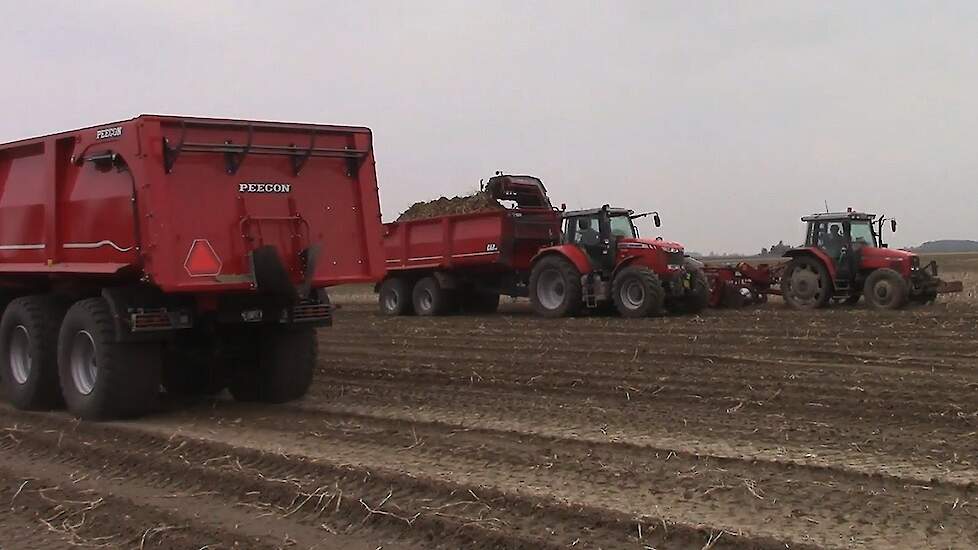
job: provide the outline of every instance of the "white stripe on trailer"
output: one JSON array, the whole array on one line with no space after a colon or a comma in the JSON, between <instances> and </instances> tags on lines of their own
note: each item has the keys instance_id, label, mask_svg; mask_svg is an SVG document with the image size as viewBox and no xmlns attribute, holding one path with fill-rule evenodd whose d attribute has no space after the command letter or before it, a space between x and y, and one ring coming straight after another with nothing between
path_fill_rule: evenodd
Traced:
<instances>
[{"instance_id":1,"label":"white stripe on trailer","mask_svg":"<svg viewBox=\"0 0 978 550\"><path fill-rule=\"evenodd\" d=\"M9 244L7 245L0 245L0 251L13 250L36 250L45 248L45 244Z\"/></svg>"},{"instance_id":2,"label":"white stripe on trailer","mask_svg":"<svg viewBox=\"0 0 978 550\"><path fill-rule=\"evenodd\" d=\"M96 242L89 242L67 243L63 244L63 248L70 249L95 249L104 246L110 246L120 252L127 252L133 249L134 246L125 247L125 248L110 240L103 240Z\"/></svg>"},{"instance_id":3,"label":"white stripe on trailer","mask_svg":"<svg viewBox=\"0 0 978 550\"><path fill-rule=\"evenodd\" d=\"M477 252L469 253L455 254L451 257L465 257L482 256L498 254L501 253L498 251L487 251L483 252Z\"/></svg>"}]
</instances>

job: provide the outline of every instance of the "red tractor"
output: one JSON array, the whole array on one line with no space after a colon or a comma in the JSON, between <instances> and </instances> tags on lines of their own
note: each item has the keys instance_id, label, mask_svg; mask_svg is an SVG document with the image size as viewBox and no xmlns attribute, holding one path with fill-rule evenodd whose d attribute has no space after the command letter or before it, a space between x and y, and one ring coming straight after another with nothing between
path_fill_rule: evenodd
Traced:
<instances>
[{"instance_id":1,"label":"red tractor","mask_svg":"<svg viewBox=\"0 0 978 550\"><path fill-rule=\"evenodd\" d=\"M534 257L529 282L529 296L534 310L543 317L571 316L583 307L596 308L612 303L623 317L642 317L660 314L664 309L674 313L697 313L708 305L710 294L709 284L701 263L685 255L682 244L656 239L642 239L634 223L635 219L652 215L656 228L661 224L656 212L637 214L630 210L605 206L601 208L562 213L563 227L559 244L541 249Z\"/></svg>"},{"instance_id":2,"label":"red tractor","mask_svg":"<svg viewBox=\"0 0 978 550\"><path fill-rule=\"evenodd\" d=\"M891 249L881 240L886 217L854 211L850 208L846 212L813 214L802 218L807 224L805 246L786 251L785 256L790 258L780 279L781 294L788 305L798 309L811 309L824 307L831 301L855 304L864 296L868 305L875 309L898 309L911 302L932 303L940 293L961 291L961 282L942 282L937 276L937 266L935 261L921 267L919 255L908 251ZM892 219L888 221L892 232L896 231L897 223Z\"/></svg>"}]
</instances>

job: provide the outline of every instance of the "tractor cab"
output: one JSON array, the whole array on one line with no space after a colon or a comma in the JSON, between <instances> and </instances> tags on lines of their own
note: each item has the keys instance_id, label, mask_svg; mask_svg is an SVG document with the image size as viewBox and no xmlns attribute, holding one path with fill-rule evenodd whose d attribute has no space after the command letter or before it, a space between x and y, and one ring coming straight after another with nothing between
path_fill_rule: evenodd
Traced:
<instances>
[{"instance_id":1,"label":"tractor cab","mask_svg":"<svg viewBox=\"0 0 978 550\"><path fill-rule=\"evenodd\" d=\"M880 255L878 249L888 248L881 238L886 217L866 213L849 210L841 213L821 213L803 217L802 221L807 222L805 248L821 251L830 262L827 267L835 282L835 287L848 288L860 274L864 257L868 259ZM886 251L885 256L892 259L898 258L902 261L910 262L909 254L902 251ZM889 219L891 231L896 232L897 223L895 219Z\"/></svg>"},{"instance_id":2,"label":"tractor cab","mask_svg":"<svg viewBox=\"0 0 978 550\"><path fill-rule=\"evenodd\" d=\"M593 265L603 270L613 270L617 257L612 251L616 250L621 242L628 240L637 240L640 236L638 228L634 225L634 219L648 215L653 215L656 228L662 224L657 213L653 212L636 215L634 211L622 208L611 208L606 205L602 208L564 212L563 221L562 243L578 246L587 256Z\"/></svg>"}]
</instances>

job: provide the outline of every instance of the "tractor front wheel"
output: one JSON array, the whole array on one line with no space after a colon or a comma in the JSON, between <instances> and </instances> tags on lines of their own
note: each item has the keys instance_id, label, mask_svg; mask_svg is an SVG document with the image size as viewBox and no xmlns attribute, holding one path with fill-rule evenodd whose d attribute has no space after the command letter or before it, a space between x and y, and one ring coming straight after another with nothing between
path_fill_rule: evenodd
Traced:
<instances>
[{"instance_id":1,"label":"tractor front wheel","mask_svg":"<svg viewBox=\"0 0 978 550\"><path fill-rule=\"evenodd\" d=\"M784 300L790 306L796 309L813 309L825 307L829 302L833 293L833 286L827 269L818 259L810 257L798 257L790 261L781 280L781 288Z\"/></svg>"},{"instance_id":2,"label":"tractor front wheel","mask_svg":"<svg viewBox=\"0 0 978 550\"><path fill-rule=\"evenodd\" d=\"M868 276L864 285L864 293L866 302L871 308L879 310L886 310L899 309L906 305L909 298L909 288L906 280L895 271L888 268L882 268L874 271Z\"/></svg>"},{"instance_id":3,"label":"tractor front wheel","mask_svg":"<svg viewBox=\"0 0 978 550\"><path fill-rule=\"evenodd\" d=\"M572 316L580 310L582 303L582 294L581 275L572 263L565 258L557 256L549 256L541 259L532 269L529 282L529 293L531 304L535 312L539 315L550 318Z\"/></svg>"},{"instance_id":4,"label":"tractor front wheel","mask_svg":"<svg viewBox=\"0 0 978 550\"><path fill-rule=\"evenodd\" d=\"M612 284L612 297L618 312L624 317L633 318L653 316L661 313L664 300L664 290L658 277L651 269L643 266L630 266L622 269L615 277Z\"/></svg>"}]
</instances>

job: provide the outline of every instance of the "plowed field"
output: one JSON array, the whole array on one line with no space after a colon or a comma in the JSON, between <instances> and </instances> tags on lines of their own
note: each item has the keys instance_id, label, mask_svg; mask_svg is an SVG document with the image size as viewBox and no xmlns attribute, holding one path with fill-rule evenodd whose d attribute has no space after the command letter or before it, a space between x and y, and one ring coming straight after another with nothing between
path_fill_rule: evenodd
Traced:
<instances>
[{"instance_id":1,"label":"plowed field","mask_svg":"<svg viewBox=\"0 0 978 550\"><path fill-rule=\"evenodd\" d=\"M26 413L0 406L0 548L168 548L475 549L976 548L978 538L978 311L964 303L882 314L838 307L812 314L789 311L773 303L759 310L711 311L702 316L629 320L597 316L554 321L535 318L519 303L497 315L437 318L381 318L371 305L348 305L338 312L336 326L320 332L320 372L309 396L285 407L236 404L228 398L168 402L163 413L136 421L99 424L79 422L62 413Z\"/></svg>"}]
</instances>

